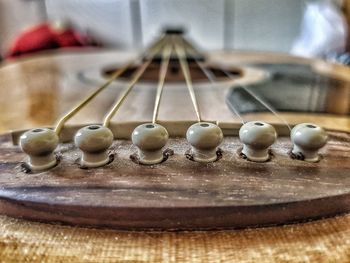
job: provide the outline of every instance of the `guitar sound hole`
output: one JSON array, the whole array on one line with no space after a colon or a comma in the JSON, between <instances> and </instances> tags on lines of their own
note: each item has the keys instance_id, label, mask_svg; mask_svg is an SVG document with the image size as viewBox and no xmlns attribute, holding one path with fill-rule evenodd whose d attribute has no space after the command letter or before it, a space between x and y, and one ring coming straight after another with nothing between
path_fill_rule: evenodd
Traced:
<instances>
[{"instance_id":1,"label":"guitar sound hole","mask_svg":"<svg viewBox=\"0 0 350 263\"><path fill-rule=\"evenodd\" d=\"M203 123L205 124L200 124L201 127L209 127L209 124L207 124Z\"/></svg>"},{"instance_id":2,"label":"guitar sound hole","mask_svg":"<svg viewBox=\"0 0 350 263\"><path fill-rule=\"evenodd\" d=\"M258 122L253 123L257 126L264 126L264 124L259 122Z\"/></svg>"},{"instance_id":3,"label":"guitar sound hole","mask_svg":"<svg viewBox=\"0 0 350 263\"><path fill-rule=\"evenodd\" d=\"M39 128L38 129L34 129L33 132L38 133L38 132L42 132L44 130Z\"/></svg>"},{"instance_id":4,"label":"guitar sound hole","mask_svg":"<svg viewBox=\"0 0 350 263\"><path fill-rule=\"evenodd\" d=\"M243 70L234 67L224 70L214 65L205 65L206 69L213 74L213 76L219 81L223 81L231 79L227 74L228 72L232 78L241 78L243 75ZM167 73L166 81L170 83L173 82L181 82L185 81L179 62L176 60L171 60L169 65L169 69ZM160 64L156 62L152 62L145 71L142 75L139 80L142 81L146 81L157 82L159 77L159 72ZM188 61L189 70L191 75L192 81L209 81L208 77L198 65L193 61ZM131 65L125 72L120 75L119 79L126 80L130 80L135 73L139 65ZM109 78L120 68L111 66L102 70L102 76Z\"/></svg>"},{"instance_id":5,"label":"guitar sound hole","mask_svg":"<svg viewBox=\"0 0 350 263\"><path fill-rule=\"evenodd\" d=\"M145 128L149 128L150 129L156 127L154 125L150 124L145 126L147 127Z\"/></svg>"}]
</instances>

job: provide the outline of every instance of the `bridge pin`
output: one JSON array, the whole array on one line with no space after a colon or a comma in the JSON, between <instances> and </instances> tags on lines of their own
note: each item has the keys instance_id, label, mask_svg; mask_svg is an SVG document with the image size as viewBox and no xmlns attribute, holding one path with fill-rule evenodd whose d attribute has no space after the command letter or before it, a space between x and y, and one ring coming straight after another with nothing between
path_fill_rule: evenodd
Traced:
<instances>
[{"instance_id":1,"label":"bridge pin","mask_svg":"<svg viewBox=\"0 0 350 263\"><path fill-rule=\"evenodd\" d=\"M189 127L186 134L187 141L190 143L192 156L194 161L207 163L208 162L212 162L217 160L217 148L221 143L223 139L223 134L221 129L216 124L205 122L196 123Z\"/></svg>"},{"instance_id":2,"label":"bridge pin","mask_svg":"<svg viewBox=\"0 0 350 263\"><path fill-rule=\"evenodd\" d=\"M110 161L107 150L112 145L113 141L113 134L109 128L99 125L90 125L80 129L76 134L74 140L75 144L82 152L81 162L81 166L91 168L98 167L102 166L106 164Z\"/></svg>"},{"instance_id":3,"label":"bridge pin","mask_svg":"<svg viewBox=\"0 0 350 263\"><path fill-rule=\"evenodd\" d=\"M49 169L57 164L57 160L54 151L58 145L59 139L55 132L53 130L46 128L36 128L28 131L21 135L19 141L22 151L26 153L29 157L28 165L32 171L41 171Z\"/></svg>"},{"instance_id":4,"label":"bridge pin","mask_svg":"<svg viewBox=\"0 0 350 263\"><path fill-rule=\"evenodd\" d=\"M242 152L247 158L249 160L256 162L265 162L270 158L268 150L270 146L274 143L277 137L277 134L273 126L267 123L260 121L251 121L253 122L248 122L243 125L240 129L239 134L240 139L243 144L243 148Z\"/></svg>"},{"instance_id":5,"label":"bridge pin","mask_svg":"<svg viewBox=\"0 0 350 263\"><path fill-rule=\"evenodd\" d=\"M327 140L327 134L323 128L314 124L310 123L303 123L297 125L292 129L291 134L291 139L294 145L293 144L292 154L299 156L301 155L303 160L309 162L315 162L319 161L319 156L318 151L326 144Z\"/></svg>"},{"instance_id":6,"label":"bridge pin","mask_svg":"<svg viewBox=\"0 0 350 263\"><path fill-rule=\"evenodd\" d=\"M166 144L169 136L167 130L162 126L158 124L154 123L148 123L137 126L134 130L132 134L132 141L134 145L138 148L138 161L142 164L156 164L162 162L164 158L162 149Z\"/></svg>"}]
</instances>

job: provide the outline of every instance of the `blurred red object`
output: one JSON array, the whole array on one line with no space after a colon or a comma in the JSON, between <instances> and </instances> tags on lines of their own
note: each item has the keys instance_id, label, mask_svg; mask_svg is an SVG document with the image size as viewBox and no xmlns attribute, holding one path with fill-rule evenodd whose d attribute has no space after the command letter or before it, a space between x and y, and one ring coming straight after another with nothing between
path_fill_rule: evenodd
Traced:
<instances>
[{"instance_id":1,"label":"blurred red object","mask_svg":"<svg viewBox=\"0 0 350 263\"><path fill-rule=\"evenodd\" d=\"M19 35L14 41L10 47L6 55L7 58L16 57L21 55L35 52L45 50L55 49L67 47L77 47L92 46L96 46L95 42L94 42L87 36L82 34L76 30L63 24L57 25L46 22L35 26L27 30Z\"/></svg>"}]
</instances>

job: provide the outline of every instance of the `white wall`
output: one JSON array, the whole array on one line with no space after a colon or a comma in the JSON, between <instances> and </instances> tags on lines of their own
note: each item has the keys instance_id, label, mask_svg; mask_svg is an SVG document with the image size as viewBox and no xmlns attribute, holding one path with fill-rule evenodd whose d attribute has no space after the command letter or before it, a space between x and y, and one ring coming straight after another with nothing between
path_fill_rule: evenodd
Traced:
<instances>
[{"instance_id":1,"label":"white wall","mask_svg":"<svg viewBox=\"0 0 350 263\"><path fill-rule=\"evenodd\" d=\"M199 46L209 49L231 48L238 49L288 51L299 32L300 26L305 0L220 0L216 1L204 0L150 0L141 2L142 27L144 34L144 43L148 43L150 39L157 34L163 25L186 25L189 29L189 35L197 42Z\"/></svg>"},{"instance_id":2,"label":"white wall","mask_svg":"<svg viewBox=\"0 0 350 263\"><path fill-rule=\"evenodd\" d=\"M232 30L232 37L228 41L228 46L232 48L239 49L270 50L273 51L286 51L290 50L292 44L296 37L298 36L304 7L304 1L300 0L235 0L232 12L233 22L227 26Z\"/></svg>"},{"instance_id":3,"label":"white wall","mask_svg":"<svg viewBox=\"0 0 350 263\"><path fill-rule=\"evenodd\" d=\"M298 34L303 11L305 3L312 0L34 0L30 1L16 0L0 0L0 35L3 44L8 42L24 26L41 20L44 16L39 13L38 2L46 1L46 10L50 19L63 18L68 18L83 30L87 30L107 44L120 48L133 48L148 44L160 31L165 26L187 26L188 34L200 48L209 49L219 49L226 48L260 50L268 50L288 52L294 40Z\"/></svg>"},{"instance_id":4,"label":"white wall","mask_svg":"<svg viewBox=\"0 0 350 263\"><path fill-rule=\"evenodd\" d=\"M5 51L11 41L20 31L24 29L30 25L37 23L42 20L45 15L41 13L40 7L40 3L33 1L11 0L0 0L0 53Z\"/></svg>"},{"instance_id":5,"label":"white wall","mask_svg":"<svg viewBox=\"0 0 350 263\"><path fill-rule=\"evenodd\" d=\"M86 30L94 35L98 38L102 39L105 44L121 48L128 48L133 45L132 28L132 23L130 9L130 0L46 0L46 5L48 17L51 19L68 19L84 31Z\"/></svg>"},{"instance_id":6,"label":"white wall","mask_svg":"<svg viewBox=\"0 0 350 263\"><path fill-rule=\"evenodd\" d=\"M203 48L212 49L223 48L224 20L224 0L191 0L148 0L146 1L140 1L141 5L141 16L143 36L143 43L145 44L151 41L160 32L163 27L168 25L173 26L185 26L187 30L188 36L195 40L198 45Z\"/></svg>"}]
</instances>

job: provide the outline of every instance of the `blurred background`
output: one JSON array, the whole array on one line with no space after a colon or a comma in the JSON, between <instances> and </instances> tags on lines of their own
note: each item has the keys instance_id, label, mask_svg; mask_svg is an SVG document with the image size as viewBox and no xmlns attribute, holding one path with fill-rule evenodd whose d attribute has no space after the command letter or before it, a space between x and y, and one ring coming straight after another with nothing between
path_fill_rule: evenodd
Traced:
<instances>
[{"instance_id":1,"label":"blurred background","mask_svg":"<svg viewBox=\"0 0 350 263\"><path fill-rule=\"evenodd\" d=\"M23 34L27 34L37 26L49 21L51 28L60 31L74 28L73 36L79 31L79 46L96 45L109 48L128 49L138 49L146 45L159 34L162 28L169 26L182 27L186 29L187 36L195 42L198 47L205 50L224 49L255 50L283 52L312 57L323 57L341 60L347 62L346 54L348 40L347 12L350 1L342 0L228 0L149 0L145 1L137 0L0 0L0 54L4 57L26 53L28 42L23 51L22 41L33 42L28 36L23 41ZM50 48L60 48L61 44L51 44ZM45 41L45 39L36 36L35 41ZM47 48L38 46L35 51ZM17 52L20 47L22 52Z\"/></svg>"},{"instance_id":2,"label":"blurred background","mask_svg":"<svg viewBox=\"0 0 350 263\"><path fill-rule=\"evenodd\" d=\"M293 112L323 113L345 115L344 121L348 126L350 107L350 79L349 68L317 60L310 60L269 53L270 51L307 57L323 59L350 65L348 28L350 0L143 0L0 0L0 55L2 59L0 70L0 105L7 110L0 115L0 129L6 130L20 127L34 127L42 125L51 125L89 91L94 89L106 80L105 70L115 71L115 65L135 58L136 50L141 50L158 38L164 28L182 28L185 32L185 37L207 56L222 67L251 67L261 73L253 73L257 80L227 94L223 92L219 103L227 113L227 118L231 121L233 109L245 114L271 111L257 102L254 96L260 97L278 111ZM116 93L112 90L96 102L101 111L96 111L93 105L83 111L80 117L71 121L78 123L99 122L114 101ZM148 90L140 92L137 88L129 97L133 104L144 105L150 112L153 104L153 94L148 102L144 103ZM134 110L132 117L138 121L147 114L130 105L124 109L129 113ZM193 119L192 110L184 107L183 114L178 112L174 118L184 118ZM211 96L203 96L199 100L206 106ZM252 89L254 97L246 92L246 88ZM180 72L176 61L173 72ZM173 102L173 97L168 95L169 105ZM230 52L233 50L245 50L250 52ZM52 52L52 50L61 50L70 52ZM312 61L318 61L316 69ZM30 59L19 59L28 55ZM227 102L230 112L227 108L223 101ZM164 119L169 117L163 111ZM207 116L208 120L217 116ZM121 113L117 116L129 116ZM174 73L182 81L181 76ZM215 114L215 110L207 113ZM156 86L150 83L152 89Z\"/></svg>"}]
</instances>

